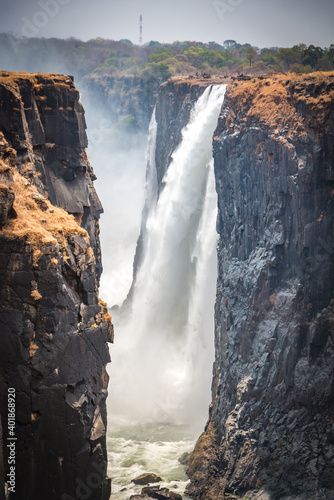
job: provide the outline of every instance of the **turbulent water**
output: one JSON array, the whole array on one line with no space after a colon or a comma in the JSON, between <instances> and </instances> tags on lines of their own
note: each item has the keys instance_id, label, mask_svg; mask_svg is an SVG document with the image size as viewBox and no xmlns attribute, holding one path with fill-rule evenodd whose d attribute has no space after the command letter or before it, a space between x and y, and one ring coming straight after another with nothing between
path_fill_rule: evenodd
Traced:
<instances>
[{"instance_id":1,"label":"turbulent water","mask_svg":"<svg viewBox=\"0 0 334 500\"><path fill-rule=\"evenodd\" d=\"M154 422L141 424L121 418L111 418L109 422L110 432L107 439L109 467L108 474L112 479L112 498L119 500L128 500L130 496L141 492L142 486L136 486L131 480L146 472L152 472L160 476L164 480L158 484L182 495L185 500L189 497L183 495L188 479L178 459L183 453L192 451L195 443L195 437L186 426L176 426L169 424L159 424Z\"/></svg>"},{"instance_id":2,"label":"turbulent water","mask_svg":"<svg viewBox=\"0 0 334 500\"><path fill-rule=\"evenodd\" d=\"M113 498L123 500L141 488L129 486L132 479L143 472L156 472L168 487L179 492L183 491L187 479L178 460L183 452L191 450L206 421L210 395L213 356L214 308L217 266L216 257L216 229L217 203L214 180L212 153L212 138L225 92L225 86L213 86L206 89L195 105L188 124L182 131L182 141L174 152L164 180L164 187L158 199L154 160L156 127L154 114L151 122L149 139L146 196L142 227L143 249L141 264L137 271L130 307L113 314L116 338L112 353L110 396L108 402L110 419L108 432L109 474L113 479Z\"/></svg>"}]
</instances>

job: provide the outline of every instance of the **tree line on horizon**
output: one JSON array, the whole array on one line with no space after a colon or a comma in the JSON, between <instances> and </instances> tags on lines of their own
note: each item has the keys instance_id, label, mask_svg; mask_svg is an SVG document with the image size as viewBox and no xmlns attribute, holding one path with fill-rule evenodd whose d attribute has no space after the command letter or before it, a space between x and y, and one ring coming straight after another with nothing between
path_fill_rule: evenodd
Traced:
<instances>
[{"instance_id":1,"label":"tree line on horizon","mask_svg":"<svg viewBox=\"0 0 334 500\"><path fill-rule=\"evenodd\" d=\"M33 70L36 65L55 61L57 67L61 66L77 74L80 78L92 73L117 77L127 76L164 81L172 76L183 75L219 74L228 76L240 74L258 75L284 72L307 73L314 71L329 71L334 69L334 43L328 48L323 48L313 45L298 44L290 48L273 47L260 49L249 44L241 44L233 40L227 40L221 45L215 42L206 43L190 41L176 42L169 44L152 41L139 47L127 39L116 41L97 38L85 42L75 38L62 39L52 38L20 38L6 34L0 34L0 54L10 61L23 60L26 66L30 64ZM2 64L3 57L0 58Z\"/></svg>"},{"instance_id":2,"label":"tree line on horizon","mask_svg":"<svg viewBox=\"0 0 334 500\"><path fill-rule=\"evenodd\" d=\"M147 129L156 94L161 83L173 76L192 76L215 75L230 77L242 74L252 76L267 75L284 72L307 73L314 71L329 71L334 69L334 43L327 48L301 44L288 48L273 47L260 49L249 44L240 44L233 40L227 40L221 45L215 42L204 43L192 41L176 42L169 44L152 41L144 45L139 46L126 39L116 41L98 38L84 42L76 38L63 39L51 38L21 38L8 34L0 34L0 69L10 71L47 72L73 75L80 91L86 93L91 103L103 113L108 109L108 115L114 124L113 135L118 143L122 140L123 132L131 133L136 141L136 133Z\"/></svg>"}]
</instances>

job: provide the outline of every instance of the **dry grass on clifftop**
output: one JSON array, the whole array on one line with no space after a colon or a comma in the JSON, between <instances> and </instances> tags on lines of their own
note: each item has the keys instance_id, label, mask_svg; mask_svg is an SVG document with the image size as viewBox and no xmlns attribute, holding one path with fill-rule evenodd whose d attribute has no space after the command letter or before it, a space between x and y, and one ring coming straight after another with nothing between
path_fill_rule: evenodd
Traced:
<instances>
[{"instance_id":1,"label":"dry grass on clifftop","mask_svg":"<svg viewBox=\"0 0 334 500\"><path fill-rule=\"evenodd\" d=\"M40 87L47 84L51 85L55 87L68 87L73 89L75 88L72 80L69 76L52 73L38 73L16 72L12 72L0 71L0 84L13 90L18 90L17 83L22 80L25 82L29 82L35 87Z\"/></svg>"},{"instance_id":2,"label":"dry grass on clifftop","mask_svg":"<svg viewBox=\"0 0 334 500\"><path fill-rule=\"evenodd\" d=\"M10 239L25 239L27 244L31 245L33 253L33 260L35 264L43 254L42 247L47 244L60 244L64 249L66 246L66 237L73 235L79 235L83 237L88 241L88 233L78 225L73 216L69 214L64 210L54 206L45 198L39 194L34 186L22 176L18 172L14 172L14 181L13 188L15 195L14 208L17 214L17 218L8 220L1 233Z\"/></svg>"},{"instance_id":3,"label":"dry grass on clifftop","mask_svg":"<svg viewBox=\"0 0 334 500\"><path fill-rule=\"evenodd\" d=\"M272 129L281 129L286 127L287 135L303 135L315 128L321 129L327 127L334 100L334 71L330 72L319 72L308 74L281 74L263 79L258 79L236 84L229 89L228 96L234 110L240 110L239 115L235 117L230 116L228 120L229 126L235 122L235 118L247 123L255 120L260 122Z\"/></svg>"}]
</instances>

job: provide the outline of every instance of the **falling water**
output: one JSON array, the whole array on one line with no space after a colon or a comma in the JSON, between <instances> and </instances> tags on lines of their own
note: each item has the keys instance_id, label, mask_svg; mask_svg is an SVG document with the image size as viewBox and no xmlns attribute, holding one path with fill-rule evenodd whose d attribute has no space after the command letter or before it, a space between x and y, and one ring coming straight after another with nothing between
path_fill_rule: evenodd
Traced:
<instances>
[{"instance_id":1,"label":"falling water","mask_svg":"<svg viewBox=\"0 0 334 500\"><path fill-rule=\"evenodd\" d=\"M188 125L183 129L181 142L174 152L164 179L164 186L158 200L154 160L156 127L155 116L152 117L148 153L147 192L142 231L142 256L131 298L131 307L126 318L122 316L119 325L116 315L114 319L117 334L110 374L111 378L109 409L113 419L109 424L110 430L122 427L124 440L124 425L130 426L137 436L138 424L144 435L151 428L151 442L154 434L171 426L175 438L175 428L183 429L184 440L169 438L158 443L173 443L180 452L193 444L188 430L192 424L195 430L194 438L202 429L207 417L207 410L209 403L213 356L214 307L217 266L216 257L216 229L217 204L212 157L212 139L225 93L225 86L209 86L193 107ZM122 458L117 453L117 429L110 439L114 439L112 453L116 453L118 464ZM138 472L148 469L147 465L139 468Z\"/></svg>"}]
</instances>

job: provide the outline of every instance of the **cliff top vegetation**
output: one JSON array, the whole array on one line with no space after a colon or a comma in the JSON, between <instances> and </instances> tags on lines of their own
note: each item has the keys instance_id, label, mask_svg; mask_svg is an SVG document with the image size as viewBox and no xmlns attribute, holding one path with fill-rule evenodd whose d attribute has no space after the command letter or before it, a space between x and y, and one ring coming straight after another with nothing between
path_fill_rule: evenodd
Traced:
<instances>
[{"instance_id":1,"label":"cliff top vegetation","mask_svg":"<svg viewBox=\"0 0 334 500\"><path fill-rule=\"evenodd\" d=\"M274 131L281 131L286 128L291 137L296 134L299 136L311 132L316 128L319 132L331 126L330 118L334 103L334 71L329 72L317 72L301 75L291 73L275 75L265 78L255 78L250 81L234 84L230 88L228 95L229 102L233 102L233 109L240 109L240 116L229 116L228 122L230 126L237 121L247 123L255 120L259 121Z\"/></svg>"},{"instance_id":2,"label":"cliff top vegetation","mask_svg":"<svg viewBox=\"0 0 334 500\"><path fill-rule=\"evenodd\" d=\"M55 245L59 244L63 248L65 259L66 255L65 249L67 244L66 238L75 235L79 235L89 240L87 232L78 225L73 215L68 214L65 210L52 205L49 200L39 194L35 186L20 174L16 171L13 171L13 183L12 188L15 194L14 207L16 214L16 218L8 219L0 233L10 239L24 239L32 248L34 264L37 264L38 260L46 252L42 249L46 245ZM6 169L7 165L0 159L0 164L2 169Z\"/></svg>"},{"instance_id":3,"label":"cliff top vegetation","mask_svg":"<svg viewBox=\"0 0 334 500\"><path fill-rule=\"evenodd\" d=\"M70 77L66 75L62 75L54 73L39 73L17 72L0 71L0 85L7 86L15 86L20 80L24 80L26 82L30 82L34 86L49 84L56 86L64 86L69 87L75 89L73 81Z\"/></svg>"},{"instance_id":4,"label":"cliff top vegetation","mask_svg":"<svg viewBox=\"0 0 334 500\"><path fill-rule=\"evenodd\" d=\"M95 108L104 113L107 105L110 119L113 123L113 131L121 143L124 132L137 134L148 126L155 95L160 85L169 79L189 76L200 79L205 76L207 86L210 77L228 79L242 74L250 77L292 72L296 74L334 70L334 43L327 48L301 44L288 48L273 47L260 49L249 44L240 44L234 40L227 40L221 45L215 42L177 41L168 45L153 41L141 46L135 45L129 40L116 41L97 38L85 42L75 38L65 40L53 38L17 38L11 35L0 34L0 66L7 70L26 70L32 72L55 72L74 75L79 88L89 96ZM58 80L60 85L65 83Z\"/></svg>"},{"instance_id":5,"label":"cliff top vegetation","mask_svg":"<svg viewBox=\"0 0 334 500\"><path fill-rule=\"evenodd\" d=\"M240 44L233 40L226 40L223 45L213 42L206 43L191 41L177 41L171 44L163 44L156 41L152 41L142 46L135 45L129 40L114 41L97 38L85 42L75 38L65 40L53 38L18 38L5 34L0 34L0 44L1 62L20 61L28 71L40 71L35 67L47 68L43 71L55 70L72 74L80 78L95 73L117 77L130 76L143 79L158 78L163 81L174 75L199 75L204 72L227 75L245 73L253 75L279 73L287 71L299 73L308 73L316 70L327 71L334 69L334 44L327 48L301 44L288 48L273 47L260 49L249 44Z\"/></svg>"}]
</instances>

